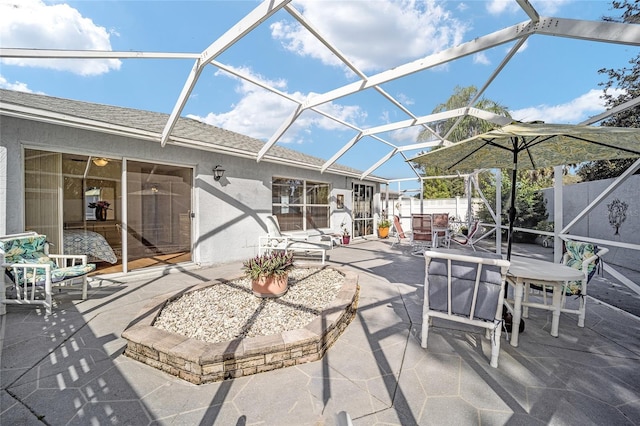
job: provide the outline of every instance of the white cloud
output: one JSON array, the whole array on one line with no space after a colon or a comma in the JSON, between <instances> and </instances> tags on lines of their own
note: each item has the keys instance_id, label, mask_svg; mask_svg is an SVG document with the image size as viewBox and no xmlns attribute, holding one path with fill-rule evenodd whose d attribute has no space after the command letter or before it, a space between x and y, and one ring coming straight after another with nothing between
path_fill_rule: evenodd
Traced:
<instances>
[{"instance_id":1,"label":"white cloud","mask_svg":"<svg viewBox=\"0 0 640 426\"><path fill-rule=\"evenodd\" d=\"M394 141L399 145L412 144L416 143L418 136L423 128L419 126L413 126L401 129L391 132L391 136L390 139Z\"/></svg>"},{"instance_id":2,"label":"white cloud","mask_svg":"<svg viewBox=\"0 0 640 426\"><path fill-rule=\"evenodd\" d=\"M532 3L534 7L541 15L546 16L555 16L561 8L575 0L546 0L542 1L538 0L534 0Z\"/></svg>"},{"instance_id":3,"label":"white cloud","mask_svg":"<svg viewBox=\"0 0 640 426\"><path fill-rule=\"evenodd\" d=\"M314 0L298 0L295 5L326 39L332 43L363 72L369 72L387 69L436 52L461 42L468 27L457 19L438 2L432 1L398 0L380 0L373 2L360 1L346 2L321 2ZM333 54L298 23L282 20L271 25L272 36L276 39L281 40L285 48L301 56L308 56L319 60L326 65L339 66L343 65Z\"/></svg>"},{"instance_id":4,"label":"white cloud","mask_svg":"<svg viewBox=\"0 0 640 426\"><path fill-rule=\"evenodd\" d=\"M511 0L492 0L486 3L486 8L489 13L493 15L499 15L505 13L513 13L521 9L515 1Z\"/></svg>"},{"instance_id":5,"label":"white cloud","mask_svg":"<svg viewBox=\"0 0 640 426\"><path fill-rule=\"evenodd\" d=\"M480 52L474 55L473 56L473 62L479 64L485 65L489 65L492 63L491 62L486 55L485 52Z\"/></svg>"},{"instance_id":6,"label":"white cloud","mask_svg":"<svg viewBox=\"0 0 640 426\"><path fill-rule=\"evenodd\" d=\"M470 8L469 7L466 3L462 2L461 2L457 5L456 9L460 12L463 12Z\"/></svg>"},{"instance_id":7,"label":"white cloud","mask_svg":"<svg viewBox=\"0 0 640 426\"><path fill-rule=\"evenodd\" d=\"M103 27L96 25L91 19L83 17L77 10L66 4L56 4L48 5L40 0L0 0L0 38L3 48L67 49L72 50L111 50L110 33ZM120 68L122 61L115 59L97 59L93 60L81 59L44 59L3 58L2 63L9 65L36 67L65 71L85 76L102 74Z\"/></svg>"},{"instance_id":8,"label":"white cloud","mask_svg":"<svg viewBox=\"0 0 640 426\"><path fill-rule=\"evenodd\" d=\"M247 93L251 93L257 86L253 83L247 80L248 78L266 86L279 90L287 89L287 82L282 78L276 80L268 79L261 75L256 73L248 67L244 66L228 66L230 70L246 78L242 78L220 69L215 72L214 76L224 76L235 80L238 84L235 89L239 94ZM302 100L302 99L294 96L295 99Z\"/></svg>"},{"instance_id":9,"label":"white cloud","mask_svg":"<svg viewBox=\"0 0 640 426\"><path fill-rule=\"evenodd\" d=\"M241 99L227 112L217 114L212 112L204 116L188 115L188 117L213 125L263 140L270 138L275 132L287 119L296 108L296 104L290 100L259 87L245 80L240 79L220 70L215 75L222 78L226 77L234 79L237 83L235 90L241 95ZM343 125L320 114L306 110L287 131L281 139L282 142L299 143L304 141L313 128L321 130L351 130ZM326 103L317 108L341 120L354 124L362 122L366 117L360 106ZM270 81L246 68L242 68L242 74L277 88L286 93L286 80ZM308 96L299 92L287 93L292 98L302 102Z\"/></svg>"},{"instance_id":10,"label":"white cloud","mask_svg":"<svg viewBox=\"0 0 640 426\"><path fill-rule=\"evenodd\" d=\"M415 102L413 98L406 94L401 92L396 95L396 99L404 105L407 106L413 105Z\"/></svg>"},{"instance_id":11,"label":"white cloud","mask_svg":"<svg viewBox=\"0 0 640 426\"><path fill-rule=\"evenodd\" d=\"M531 0L531 4L538 13L543 16L555 16L561 8L575 0ZM515 0L492 0L486 3L486 8L489 13L493 15L512 14L522 10Z\"/></svg>"},{"instance_id":12,"label":"white cloud","mask_svg":"<svg viewBox=\"0 0 640 426\"><path fill-rule=\"evenodd\" d=\"M569 124L576 124L594 115L601 113L606 109L602 97L603 91L594 89L581 96L566 103L558 105L542 105L511 111L512 117L517 120L527 122L537 120L541 120L548 123ZM622 91L616 90L610 90L612 95L616 96L622 93Z\"/></svg>"},{"instance_id":13,"label":"white cloud","mask_svg":"<svg viewBox=\"0 0 640 426\"><path fill-rule=\"evenodd\" d=\"M45 94L42 92L35 92L28 88L27 84L17 81L12 83L6 80L7 79L0 74L0 88L5 89L22 92L28 93L32 93Z\"/></svg>"},{"instance_id":14,"label":"white cloud","mask_svg":"<svg viewBox=\"0 0 640 426\"><path fill-rule=\"evenodd\" d=\"M529 40L527 39L520 47L517 52L518 54L524 52L529 46ZM508 52L511 49L507 49Z\"/></svg>"}]
</instances>

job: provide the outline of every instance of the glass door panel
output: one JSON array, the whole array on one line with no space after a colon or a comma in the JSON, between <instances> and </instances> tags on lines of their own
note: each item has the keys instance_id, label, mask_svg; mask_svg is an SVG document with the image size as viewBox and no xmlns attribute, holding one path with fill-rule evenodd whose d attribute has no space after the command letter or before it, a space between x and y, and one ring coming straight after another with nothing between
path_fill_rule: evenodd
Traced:
<instances>
[{"instance_id":1,"label":"glass door panel","mask_svg":"<svg viewBox=\"0 0 640 426\"><path fill-rule=\"evenodd\" d=\"M122 271L121 260L121 234L119 230L120 213L121 161L110 159L100 159L101 166L96 165L91 156L51 152L25 148L25 229L47 235L51 253L83 254L88 256L89 261L97 265L96 273L116 272ZM100 222L95 214L96 209L88 207L92 203L110 204L103 218Z\"/></svg>"},{"instance_id":2,"label":"glass door panel","mask_svg":"<svg viewBox=\"0 0 640 426\"><path fill-rule=\"evenodd\" d=\"M353 184L353 237L373 235L373 186L361 184Z\"/></svg>"},{"instance_id":3,"label":"glass door panel","mask_svg":"<svg viewBox=\"0 0 640 426\"><path fill-rule=\"evenodd\" d=\"M128 269L133 270L146 267L177 263L191 260L191 206L192 168L128 161L127 166L127 251Z\"/></svg>"},{"instance_id":4,"label":"glass door panel","mask_svg":"<svg viewBox=\"0 0 640 426\"><path fill-rule=\"evenodd\" d=\"M25 149L25 230L34 231L47 236L47 240L51 243L50 248L50 253L61 253L61 214L60 202L62 190L61 159L61 154L52 152L29 149Z\"/></svg>"},{"instance_id":5,"label":"glass door panel","mask_svg":"<svg viewBox=\"0 0 640 426\"><path fill-rule=\"evenodd\" d=\"M63 207L63 229L65 252L76 254L88 254L90 262L97 264L96 274L122 272L122 243L120 227L122 220L122 199L121 194L122 160L116 159L98 158L84 155L70 154L62 154L62 170L64 186Z\"/></svg>"}]
</instances>

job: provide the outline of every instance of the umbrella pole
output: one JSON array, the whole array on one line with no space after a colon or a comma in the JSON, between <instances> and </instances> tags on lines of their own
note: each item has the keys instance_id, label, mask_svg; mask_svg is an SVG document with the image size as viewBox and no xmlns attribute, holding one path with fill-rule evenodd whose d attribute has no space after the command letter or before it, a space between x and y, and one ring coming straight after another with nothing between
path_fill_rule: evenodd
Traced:
<instances>
[{"instance_id":1,"label":"umbrella pole","mask_svg":"<svg viewBox=\"0 0 640 426\"><path fill-rule=\"evenodd\" d=\"M512 172L511 181L511 197L510 206L508 211L509 223L508 233L507 250L507 260L510 260L511 256L513 235L513 228L516 215L515 199L516 195L516 187L517 171L516 167L518 163L514 162L514 167Z\"/></svg>"},{"instance_id":2,"label":"umbrella pole","mask_svg":"<svg viewBox=\"0 0 640 426\"><path fill-rule=\"evenodd\" d=\"M517 169L517 162L518 152L516 148L517 141L515 141L514 148L514 163L511 178L511 199L508 213L509 219L509 225L507 247L507 260L511 260L511 254L513 234L513 225L516 215L516 191ZM503 311L503 319L505 322L505 327L510 333L513 329L512 318L505 317L506 311ZM519 325L518 323L519 332L523 332L525 326L524 321L521 317ZM505 282L504 297L507 300L508 286Z\"/></svg>"}]
</instances>

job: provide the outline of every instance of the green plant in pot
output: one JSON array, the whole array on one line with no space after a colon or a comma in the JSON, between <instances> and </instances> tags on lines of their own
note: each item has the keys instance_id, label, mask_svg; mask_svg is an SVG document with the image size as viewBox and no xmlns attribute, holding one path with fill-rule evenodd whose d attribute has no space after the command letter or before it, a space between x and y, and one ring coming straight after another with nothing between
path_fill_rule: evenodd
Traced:
<instances>
[{"instance_id":1,"label":"green plant in pot","mask_svg":"<svg viewBox=\"0 0 640 426\"><path fill-rule=\"evenodd\" d=\"M381 220L378 223L378 234L379 238L388 238L389 230L391 226L391 222L387 219L386 218Z\"/></svg>"},{"instance_id":2,"label":"green plant in pot","mask_svg":"<svg viewBox=\"0 0 640 426\"><path fill-rule=\"evenodd\" d=\"M254 257L243 262L243 270L252 281L252 289L254 294L258 297L279 297L285 294L288 289L288 273L294 266L292 252L274 251Z\"/></svg>"}]
</instances>

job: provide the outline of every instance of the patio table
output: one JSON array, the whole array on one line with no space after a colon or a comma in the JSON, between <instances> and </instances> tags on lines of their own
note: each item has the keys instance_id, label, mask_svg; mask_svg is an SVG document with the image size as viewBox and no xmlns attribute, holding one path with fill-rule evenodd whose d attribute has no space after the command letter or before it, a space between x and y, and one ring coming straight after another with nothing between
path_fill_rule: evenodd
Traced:
<instances>
[{"instance_id":1,"label":"patio table","mask_svg":"<svg viewBox=\"0 0 640 426\"><path fill-rule=\"evenodd\" d=\"M550 334L554 337L558 336L559 321L561 310L562 285L567 281L581 280L583 276L582 272L568 266L532 258L517 256L511 256L511 263L507 275L507 283L514 286L514 299L505 299L505 305L512 311L513 323L510 345L518 347L519 326L522 315L522 306L552 310L552 321ZM523 302L524 288L525 282L542 286L553 286L552 305L547 305L530 301Z\"/></svg>"}]
</instances>

